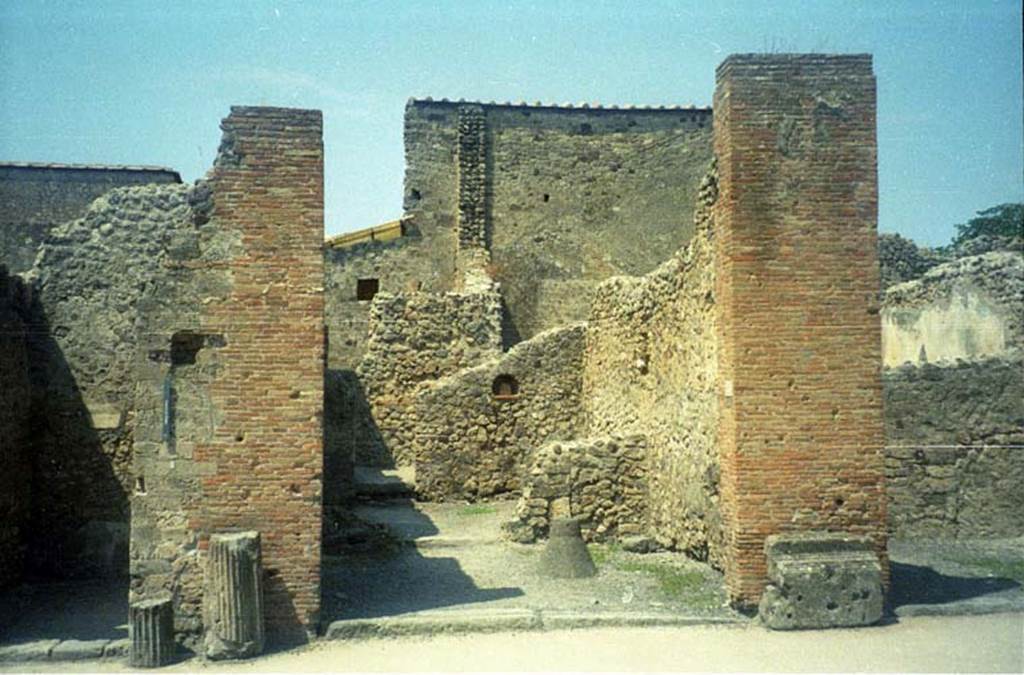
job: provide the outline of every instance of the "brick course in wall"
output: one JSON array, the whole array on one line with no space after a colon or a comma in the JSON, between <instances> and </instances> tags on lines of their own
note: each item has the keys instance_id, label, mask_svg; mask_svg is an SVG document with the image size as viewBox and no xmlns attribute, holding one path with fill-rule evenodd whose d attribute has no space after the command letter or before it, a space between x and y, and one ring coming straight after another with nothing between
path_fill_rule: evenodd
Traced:
<instances>
[{"instance_id":1,"label":"brick course in wall","mask_svg":"<svg viewBox=\"0 0 1024 675\"><path fill-rule=\"evenodd\" d=\"M740 605L757 602L767 578L763 543L770 534L806 530L827 530L869 536L884 561L886 543L877 236L877 190L874 79L869 55L730 56L718 67L714 109L714 146L720 174L720 195L716 205L717 297L719 312L721 496L726 532L726 581L730 597Z\"/></svg>"},{"instance_id":2,"label":"brick course in wall","mask_svg":"<svg viewBox=\"0 0 1024 675\"><path fill-rule=\"evenodd\" d=\"M323 289L323 167L322 116L320 111L235 107L221 125L232 153L222 153L211 177L215 219L222 228L238 231L244 252L228 263L233 276L230 295L208 305L202 320L204 330L225 335L227 343L222 352L223 369L210 388L211 403L224 415L211 444L196 446L195 459L216 464L216 473L201 479L198 507L192 514L203 551L212 532L249 528L261 532L263 562L268 575L264 600L268 638L283 640L303 639L319 622L324 348Z\"/></svg>"}]
</instances>

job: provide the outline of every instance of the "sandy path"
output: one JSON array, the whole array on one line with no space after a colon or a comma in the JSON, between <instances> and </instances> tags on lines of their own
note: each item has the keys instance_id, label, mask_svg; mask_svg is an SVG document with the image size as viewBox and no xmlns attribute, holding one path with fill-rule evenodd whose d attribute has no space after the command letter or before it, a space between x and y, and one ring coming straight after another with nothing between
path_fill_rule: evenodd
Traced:
<instances>
[{"instance_id":1,"label":"sandy path","mask_svg":"<svg viewBox=\"0 0 1024 675\"><path fill-rule=\"evenodd\" d=\"M889 626L849 630L773 633L756 626L576 630L554 632L326 642L300 650L267 656L247 663L220 664L182 663L160 671L310 672L327 671L704 671L1015 672L1024 672L1024 614L1001 614L963 617L911 617ZM50 672L127 670L122 664L97 661L71 664L33 664L33 670Z\"/></svg>"}]
</instances>

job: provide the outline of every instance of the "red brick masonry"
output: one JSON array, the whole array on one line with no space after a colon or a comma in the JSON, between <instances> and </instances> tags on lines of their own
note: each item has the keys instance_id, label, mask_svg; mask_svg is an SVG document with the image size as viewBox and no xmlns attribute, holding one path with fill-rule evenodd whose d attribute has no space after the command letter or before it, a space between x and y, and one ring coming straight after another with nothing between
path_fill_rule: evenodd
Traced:
<instances>
[{"instance_id":1,"label":"red brick masonry","mask_svg":"<svg viewBox=\"0 0 1024 675\"><path fill-rule=\"evenodd\" d=\"M201 478L201 495L190 521L200 532L200 549L205 549L211 532L240 528L258 530L262 535L267 636L273 640L302 639L319 621L324 343L323 294L323 170L322 117L320 111L268 108L235 107L222 123L225 144L210 179L215 197L214 217L223 228L237 232L243 252L228 263L232 278L232 293L209 304L203 315L204 331L225 335L221 370L211 388L211 403L221 416L212 443L195 447L195 460L215 465L215 474Z\"/></svg>"},{"instance_id":2,"label":"red brick masonry","mask_svg":"<svg viewBox=\"0 0 1024 675\"><path fill-rule=\"evenodd\" d=\"M727 542L726 582L731 598L742 605L758 601L765 582L764 538L780 531L825 530L870 535L885 560L885 518L878 265L876 247L877 205L876 103L875 84L870 55L745 55L728 57L718 68L714 105L714 145L720 173L720 194L716 207L719 326L720 330L722 504Z\"/></svg>"}]
</instances>

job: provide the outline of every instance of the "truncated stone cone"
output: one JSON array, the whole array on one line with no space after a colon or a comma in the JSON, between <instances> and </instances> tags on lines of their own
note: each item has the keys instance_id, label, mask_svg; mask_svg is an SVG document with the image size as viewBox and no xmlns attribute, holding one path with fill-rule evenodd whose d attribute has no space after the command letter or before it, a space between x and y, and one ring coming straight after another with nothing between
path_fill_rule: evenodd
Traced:
<instances>
[{"instance_id":1,"label":"truncated stone cone","mask_svg":"<svg viewBox=\"0 0 1024 675\"><path fill-rule=\"evenodd\" d=\"M259 532L228 533L211 535L207 565L205 597L206 615L205 652L207 657L213 659L244 658L254 656L262 652L264 644L261 549Z\"/></svg>"},{"instance_id":2,"label":"truncated stone cone","mask_svg":"<svg viewBox=\"0 0 1024 675\"><path fill-rule=\"evenodd\" d=\"M131 666L143 668L158 667L168 664L173 658L176 649L173 632L173 615L172 600L168 598L143 600L132 603L129 608L129 627L131 644L129 658Z\"/></svg>"},{"instance_id":3,"label":"truncated stone cone","mask_svg":"<svg viewBox=\"0 0 1024 675\"><path fill-rule=\"evenodd\" d=\"M582 538L578 520L573 518L556 518L551 521L549 539L540 561L540 572L544 575L555 578L578 578L594 576L597 570Z\"/></svg>"}]
</instances>

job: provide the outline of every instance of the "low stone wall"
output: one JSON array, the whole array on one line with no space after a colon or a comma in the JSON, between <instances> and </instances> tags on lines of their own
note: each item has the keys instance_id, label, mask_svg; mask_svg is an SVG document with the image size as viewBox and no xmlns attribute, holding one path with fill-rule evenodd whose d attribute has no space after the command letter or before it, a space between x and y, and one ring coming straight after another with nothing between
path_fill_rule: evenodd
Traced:
<instances>
[{"instance_id":1,"label":"low stone wall","mask_svg":"<svg viewBox=\"0 0 1024 675\"><path fill-rule=\"evenodd\" d=\"M586 328L584 324L574 324L567 327L552 329L519 344L499 357L445 378L420 390L415 407L417 425L415 429L417 490L423 497L440 500L456 498L475 499L520 489L522 474L534 450L552 440L568 440L578 435L582 360Z\"/></svg>"},{"instance_id":2,"label":"low stone wall","mask_svg":"<svg viewBox=\"0 0 1024 675\"><path fill-rule=\"evenodd\" d=\"M511 538L522 543L528 543L547 535L551 518L578 517L585 541L600 541L641 534L645 531L644 519L648 497L646 462L647 442L645 437L636 435L625 437L613 436L564 442L556 441L539 448L532 456L514 521L506 526Z\"/></svg>"},{"instance_id":3,"label":"low stone wall","mask_svg":"<svg viewBox=\"0 0 1024 675\"><path fill-rule=\"evenodd\" d=\"M643 434L648 438L647 470L649 489L645 515L631 517L648 523L648 533L664 544L719 563L722 535L718 504L717 387L717 344L714 297L713 230L710 209L717 196L716 174L713 168L701 183L694 236L689 245L649 275L638 278L615 277L597 288L590 316L583 381L583 401L588 435Z\"/></svg>"},{"instance_id":4,"label":"low stone wall","mask_svg":"<svg viewBox=\"0 0 1024 675\"><path fill-rule=\"evenodd\" d=\"M1024 535L1024 409L1024 360L1019 352L1009 359L995 358L972 362L962 361L943 367L929 364L887 369L883 377L886 411L886 466L890 532L898 537L1012 537Z\"/></svg>"},{"instance_id":5,"label":"low stone wall","mask_svg":"<svg viewBox=\"0 0 1024 675\"><path fill-rule=\"evenodd\" d=\"M416 422L414 404L416 393L421 385L494 357L501 352L501 300L496 290L492 287L463 293L379 293L372 303L366 352L355 373L356 378L340 378L342 400L352 443L351 449L341 448L341 454L354 457L356 464L384 466L412 463Z\"/></svg>"},{"instance_id":6,"label":"low stone wall","mask_svg":"<svg viewBox=\"0 0 1024 675\"><path fill-rule=\"evenodd\" d=\"M0 588L18 582L24 569L24 529L29 517L31 496L30 432L29 428L32 396L26 340L28 329L24 318L28 308L28 290L19 276L9 275L7 268L0 264L0 467Z\"/></svg>"}]
</instances>

